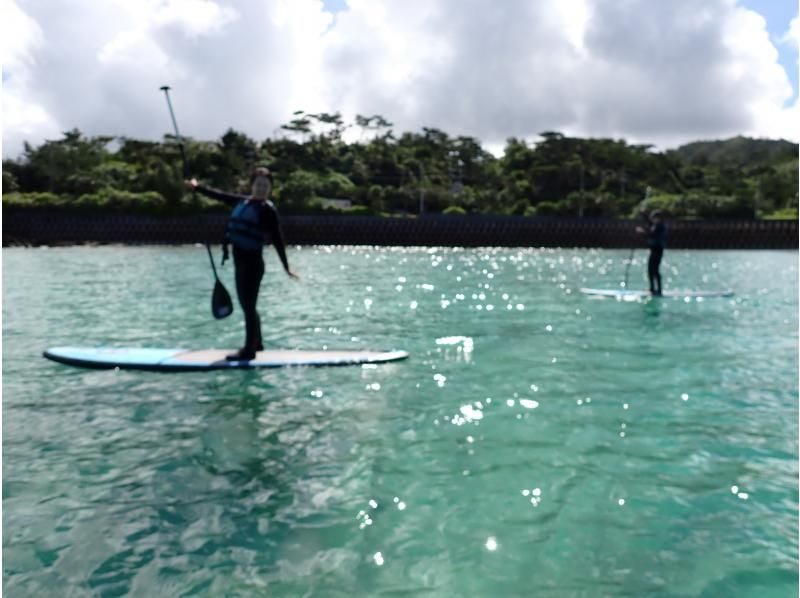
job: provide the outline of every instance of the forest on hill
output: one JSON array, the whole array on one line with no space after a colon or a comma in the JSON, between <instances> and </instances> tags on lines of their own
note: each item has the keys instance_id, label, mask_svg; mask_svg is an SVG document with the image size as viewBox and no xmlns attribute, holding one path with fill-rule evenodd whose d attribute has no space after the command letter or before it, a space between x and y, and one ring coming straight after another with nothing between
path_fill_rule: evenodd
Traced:
<instances>
[{"instance_id":1,"label":"forest on hill","mask_svg":"<svg viewBox=\"0 0 800 598\"><path fill-rule=\"evenodd\" d=\"M672 218L798 218L798 143L740 137L719 141L697 141L666 152L618 139L569 137L558 132L543 132L536 143L509 137L501 157L494 156L473 137L453 136L434 127L395 135L392 124L380 115L356 116L356 123L346 124L338 113L308 114L298 110L291 121L281 126L279 135L259 141L231 129L215 141L183 138L187 164L185 171L176 137L167 134L161 142L106 136L87 137L77 130L65 132L61 139L47 141L35 147L27 143L20 158L2 160L3 209L48 209L75 211L175 214L226 209L223 205L189 194L182 181L190 175L213 187L246 192L249 173L255 165L267 165L275 174L275 201L283 214L335 213L404 216L426 213L622 218L637 217L643 210L664 209ZM353 128L359 140L346 142L343 134Z\"/></svg>"}]
</instances>

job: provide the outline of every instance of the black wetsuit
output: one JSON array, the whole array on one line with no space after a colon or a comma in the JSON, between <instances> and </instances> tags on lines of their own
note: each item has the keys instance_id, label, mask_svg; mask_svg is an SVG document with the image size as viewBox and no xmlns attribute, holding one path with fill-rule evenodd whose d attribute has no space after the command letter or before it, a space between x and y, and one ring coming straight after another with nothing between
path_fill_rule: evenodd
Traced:
<instances>
[{"instance_id":1,"label":"black wetsuit","mask_svg":"<svg viewBox=\"0 0 800 598\"><path fill-rule=\"evenodd\" d=\"M264 271L264 263L261 248L254 250L241 248L233 241L233 256L237 294L245 317L246 338L244 348L245 352L252 352L263 349L260 318L256 309L259 290ZM209 197L226 203L234 208L242 202L248 202L259 210L258 220L261 229L265 234L264 244L273 243L285 269L288 273L289 268L277 210L270 200L253 200L250 196L230 193L202 186L196 186L197 191Z\"/></svg>"},{"instance_id":2,"label":"black wetsuit","mask_svg":"<svg viewBox=\"0 0 800 598\"><path fill-rule=\"evenodd\" d=\"M650 249L650 253L648 263L648 276L650 288L650 292L655 295L661 295L662 289L660 270L660 265L666 243L666 226L663 222L655 223L648 221L649 225L647 236L648 245Z\"/></svg>"}]
</instances>

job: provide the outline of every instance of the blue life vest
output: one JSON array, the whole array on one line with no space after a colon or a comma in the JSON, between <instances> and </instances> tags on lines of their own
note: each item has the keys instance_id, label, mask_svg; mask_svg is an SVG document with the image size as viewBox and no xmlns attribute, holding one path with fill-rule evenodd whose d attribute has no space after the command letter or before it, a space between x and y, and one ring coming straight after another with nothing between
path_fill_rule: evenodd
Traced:
<instances>
[{"instance_id":1,"label":"blue life vest","mask_svg":"<svg viewBox=\"0 0 800 598\"><path fill-rule=\"evenodd\" d=\"M266 242L266 238L260 222L261 212L261 206L259 202L242 200L235 206L227 223L226 232L226 240L241 249L252 251L261 250Z\"/></svg>"},{"instance_id":2,"label":"blue life vest","mask_svg":"<svg viewBox=\"0 0 800 598\"><path fill-rule=\"evenodd\" d=\"M651 247L662 248L662 249L666 247L666 241L667 231L666 224L662 223L656 224L652 224L648 232L648 245Z\"/></svg>"}]
</instances>

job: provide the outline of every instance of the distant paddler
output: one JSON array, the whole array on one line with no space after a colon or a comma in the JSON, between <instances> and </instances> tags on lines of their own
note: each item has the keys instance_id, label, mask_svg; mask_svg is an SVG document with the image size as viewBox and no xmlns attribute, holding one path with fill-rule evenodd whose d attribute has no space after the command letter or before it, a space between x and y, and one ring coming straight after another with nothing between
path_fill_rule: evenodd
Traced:
<instances>
[{"instance_id":1,"label":"distant paddler","mask_svg":"<svg viewBox=\"0 0 800 598\"><path fill-rule=\"evenodd\" d=\"M638 233L647 235L647 241L650 251L648 262L648 276L651 295L662 296L662 285L660 271L660 266L666 244L667 229L662 212L658 210L655 210L648 216L646 212L642 214L648 224L647 229L637 226L636 230Z\"/></svg>"},{"instance_id":2,"label":"distant paddler","mask_svg":"<svg viewBox=\"0 0 800 598\"><path fill-rule=\"evenodd\" d=\"M237 294L244 314L246 334L244 346L236 353L226 356L230 361L253 360L256 356L256 352L264 349L263 344L260 318L256 308L259 291L264 272L264 264L262 252L264 245L273 244L288 275L294 279L300 278L289 268L277 210L270 199L273 185L272 173L265 167L256 167L251 176L251 195L244 195L226 192L201 185L195 178L185 182L189 187L206 196L224 202L234 208L227 223L225 241L233 246L233 256Z\"/></svg>"}]
</instances>

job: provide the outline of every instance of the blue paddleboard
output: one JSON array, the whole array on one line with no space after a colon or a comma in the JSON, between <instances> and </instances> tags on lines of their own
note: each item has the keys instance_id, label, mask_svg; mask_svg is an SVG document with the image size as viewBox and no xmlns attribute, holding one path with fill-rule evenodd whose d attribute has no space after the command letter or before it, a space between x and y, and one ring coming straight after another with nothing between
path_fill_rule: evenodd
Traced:
<instances>
[{"instance_id":1,"label":"blue paddleboard","mask_svg":"<svg viewBox=\"0 0 800 598\"><path fill-rule=\"evenodd\" d=\"M654 297L649 291L645 290L615 289L603 289L581 288L580 292L591 296L600 297L610 297L622 300L626 299L631 300L648 297ZM701 297L705 298L718 297L729 297L734 295L733 290L709 290L705 291L681 290L665 290L662 294L663 297L682 298L694 298Z\"/></svg>"},{"instance_id":2,"label":"blue paddleboard","mask_svg":"<svg viewBox=\"0 0 800 598\"><path fill-rule=\"evenodd\" d=\"M380 352L376 351L298 350L268 350L258 352L254 360L226 361L225 356L235 351L213 349L194 351L182 349L128 348L97 347L93 348L69 347L55 347L45 351L42 356L57 362L74 366L99 369L131 369L165 371L190 371L224 369L269 368L300 366L337 366L391 362L404 359L409 356L408 352L397 350Z\"/></svg>"}]
</instances>

